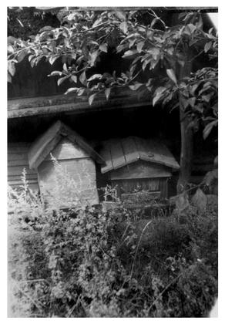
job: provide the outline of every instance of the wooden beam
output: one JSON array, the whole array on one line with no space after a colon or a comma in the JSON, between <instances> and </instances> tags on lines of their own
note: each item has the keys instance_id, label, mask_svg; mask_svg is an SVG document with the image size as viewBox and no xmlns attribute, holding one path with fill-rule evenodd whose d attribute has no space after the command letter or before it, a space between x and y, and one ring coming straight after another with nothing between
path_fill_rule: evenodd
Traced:
<instances>
[{"instance_id":1,"label":"wooden beam","mask_svg":"<svg viewBox=\"0 0 225 324\"><path fill-rule=\"evenodd\" d=\"M78 113L86 113L94 111L99 111L107 109L109 110L116 109L126 108L130 108L149 105L150 101L150 98L138 98L136 93L124 90L123 94L119 92L119 93L115 95L108 101L101 95L98 96L91 106L89 105L86 97L76 97L72 96L60 95L48 97L44 97L26 98L14 99L8 100L8 118L18 118L30 116L43 115L62 113L71 113L69 112Z\"/></svg>"},{"instance_id":2,"label":"wooden beam","mask_svg":"<svg viewBox=\"0 0 225 324\"><path fill-rule=\"evenodd\" d=\"M90 107L87 103L67 104L41 107L27 108L12 110L8 110L8 119L17 118L28 117L42 115L55 115L59 113L71 113L71 112L75 114L80 113L86 113L107 110L126 109L146 106L149 105L149 102L139 102L135 103L131 100L130 104L128 100L112 100L110 105L104 102L100 104L96 102Z\"/></svg>"}]
</instances>

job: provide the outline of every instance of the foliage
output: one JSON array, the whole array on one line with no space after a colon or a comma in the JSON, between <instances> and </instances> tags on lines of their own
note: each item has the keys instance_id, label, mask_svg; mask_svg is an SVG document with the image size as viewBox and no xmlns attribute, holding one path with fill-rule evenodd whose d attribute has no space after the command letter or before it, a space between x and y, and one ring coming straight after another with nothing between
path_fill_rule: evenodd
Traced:
<instances>
[{"instance_id":1,"label":"foliage","mask_svg":"<svg viewBox=\"0 0 225 324\"><path fill-rule=\"evenodd\" d=\"M113 88L126 86L135 91L146 91L151 93L153 99L152 104L170 105L172 109L177 108L177 98L182 104L182 108L191 118L190 126L195 130L203 123L204 128L204 139L208 136L212 128L217 126L217 108L218 74L217 70L218 40L214 30L204 31L201 11L183 12L179 15L178 23L168 26L153 9L149 8L145 13L148 19L143 19L144 15L141 10L123 11L112 10L106 11L77 10L64 8L60 9L57 16L61 23L61 27L46 26L39 31L34 38L26 41L17 39L10 43L8 48L9 72L9 82L15 72L15 64L27 56L32 66L36 65L44 58L52 65L59 57L63 63L63 69L59 71L53 71L49 76L58 77L58 85L68 79L75 85L68 89L66 93L75 93L79 96L87 95L90 106L98 93L104 93L108 101ZM109 72L106 67L103 73L97 73L95 68L104 56L111 51L120 55L128 67L127 71L119 71ZM190 67L192 74L184 72L199 56L204 63L197 71Z\"/></svg>"},{"instance_id":2,"label":"foliage","mask_svg":"<svg viewBox=\"0 0 225 324\"><path fill-rule=\"evenodd\" d=\"M194 207L181 216L178 214L147 220L132 221L133 212L120 208L116 213L122 217L116 217L115 211L104 212L101 206L95 207L76 204L71 208L61 210L58 201L55 206L46 208L39 198L29 190L25 172L22 177L23 185L20 192L10 188L9 193L9 289L11 305L11 316L16 317L197 317L206 316L217 295L217 213L209 210L197 214ZM60 176L68 184L67 174L55 163L55 168L59 168Z\"/></svg>"},{"instance_id":3,"label":"foliage","mask_svg":"<svg viewBox=\"0 0 225 324\"><path fill-rule=\"evenodd\" d=\"M60 23L56 16L56 12L52 11L41 11L34 7L8 7L7 13L8 23L8 29L7 34L11 37L20 38L26 40L38 33L40 29L47 25L50 25L54 27L59 27Z\"/></svg>"}]
</instances>

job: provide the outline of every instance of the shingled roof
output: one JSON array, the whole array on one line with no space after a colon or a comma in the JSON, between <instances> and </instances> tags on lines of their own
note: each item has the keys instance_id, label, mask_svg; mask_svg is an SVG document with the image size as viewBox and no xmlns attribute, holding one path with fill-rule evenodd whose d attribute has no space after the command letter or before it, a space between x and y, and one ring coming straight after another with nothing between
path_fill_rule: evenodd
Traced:
<instances>
[{"instance_id":1,"label":"shingled roof","mask_svg":"<svg viewBox=\"0 0 225 324\"><path fill-rule=\"evenodd\" d=\"M86 152L98 163L102 164L105 162L100 155L77 133L67 126L60 121L58 121L54 124L43 134L32 144L28 153L29 167L32 169L36 169L44 160L48 155L57 145L61 140L65 137L73 143L76 144Z\"/></svg>"},{"instance_id":2,"label":"shingled roof","mask_svg":"<svg viewBox=\"0 0 225 324\"><path fill-rule=\"evenodd\" d=\"M174 157L166 146L162 143L158 141L154 140L144 139L136 137L127 137L129 138L111 140L104 142L103 147L100 153L106 164L101 167L101 172L104 173L117 169L140 160L151 162L157 164L163 165L177 171L180 167Z\"/></svg>"}]
</instances>

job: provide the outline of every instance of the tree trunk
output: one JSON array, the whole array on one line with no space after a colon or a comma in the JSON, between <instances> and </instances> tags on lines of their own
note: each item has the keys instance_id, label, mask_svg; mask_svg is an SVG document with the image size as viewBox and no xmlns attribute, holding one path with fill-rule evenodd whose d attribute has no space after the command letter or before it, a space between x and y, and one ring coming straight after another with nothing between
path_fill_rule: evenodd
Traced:
<instances>
[{"instance_id":1,"label":"tree trunk","mask_svg":"<svg viewBox=\"0 0 225 324\"><path fill-rule=\"evenodd\" d=\"M190 178L192 169L193 149L193 131L192 127L189 127L190 120L185 115L181 102L180 103L180 118L181 140L181 144L180 165L180 170L179 179L177 185L177 193L181 193L182 192L186 189L188 182L190 182Z\"/></svg>"},{"instance_id":2,"label":"tree trunk","mask_svg":"<svg viewBox=\"0 0 225 324\"><path fill-rule=\"evenodd\" d=\"M185 109L183 103L184 98L179 93L179 105L180 119L181 141L180 166L180 172L178 181L177 186L177 194L184 192L187 187L187 185L190 181L191 172L192 170L193 148L193 128L189 126L190 124L190 118L185 115ZM183 78L190 75L192 63L191 65L191 57L190 53L187 48L185 55L185 64L183 68L181 68L179 80Z\"/></svg>"}]
</instances>

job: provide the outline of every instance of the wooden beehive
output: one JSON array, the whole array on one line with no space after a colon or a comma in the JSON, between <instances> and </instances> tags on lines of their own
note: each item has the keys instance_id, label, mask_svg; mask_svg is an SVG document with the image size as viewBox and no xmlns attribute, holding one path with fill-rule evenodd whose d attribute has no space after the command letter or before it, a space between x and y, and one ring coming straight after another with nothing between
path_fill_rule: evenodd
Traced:
<instances>
[{"instance_id":1,"label":"wooden beehive","mask_svg":"<svg viewBox=\"0 0 225 324\"><path fill-rule=\"evenodd\" d=\"M60 188L58 191L60 195L60 200L67 202L69 201L73 202L77 199L92 205L98 203L98 195L96 183L96 169L95 162L99 163L103 163L103 160L83 138L61 122L58 121L32 145L28 154L30 169L36 169L38 174L38 181L41 193L48 201L52 196L56 195L56 188ZM65 173L66 171L67 176L62 177L62 172L60 175L60 170ZM53 157L57 162L58 167L54 166Z\"/></svg>"},{"instance_id":2,"label":"wooden beehive","mask_svg":"<svg viewBox=\"0 0 225 324\"><path fill-rule=\"evenodd\" d=\"M146 204L154 200L164 199L168 197L168 180L172 175L172 170L178 170L179 166L175 159L166 146L159 142L151 140L143 139L136 137L130 137L123 139L116 139L105 142L102 150L100 154L107 164L101 167L101 172L107 175L107 178L113 187L117 187L118 196L123 202Z\"/></svg>"}]
</instances>

